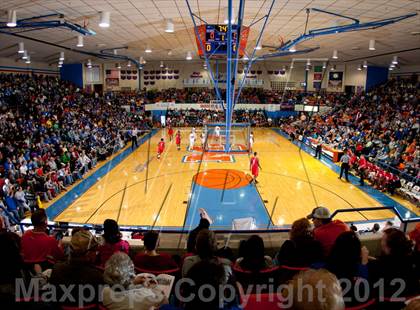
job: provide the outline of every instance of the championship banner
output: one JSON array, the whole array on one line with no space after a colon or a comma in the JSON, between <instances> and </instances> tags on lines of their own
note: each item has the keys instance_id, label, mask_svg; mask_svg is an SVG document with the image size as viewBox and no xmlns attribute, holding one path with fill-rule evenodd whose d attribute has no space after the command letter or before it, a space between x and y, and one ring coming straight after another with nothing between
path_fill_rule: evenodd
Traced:
<instances>
[{"instance_id":1,"label":"championship banner","mask_svg":"<svg viewBox=\"0 0 420 310\"><path fill-rule=\"evenodd\" d=\"M329 72L329 76L328 87L330 90L339 92L342 91L343 81L343 72Z\"/></svg>"}]
</instances>

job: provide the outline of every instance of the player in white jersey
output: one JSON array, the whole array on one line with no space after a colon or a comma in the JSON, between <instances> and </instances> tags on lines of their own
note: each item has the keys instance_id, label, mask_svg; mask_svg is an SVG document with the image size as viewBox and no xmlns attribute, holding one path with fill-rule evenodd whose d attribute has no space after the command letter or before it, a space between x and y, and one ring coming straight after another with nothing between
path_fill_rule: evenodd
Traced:
<instances>
[{"instance_id":1,"label":"player in white jersey","mask_svg":"<svg viewBox=\"0 0 420 310\"><path fill-rule=\"evenodd\" d=\"M189 136L189 150L192 151L193 151L194 146L196 137L196 135L192 130Z\"/></svg>"},{"instance_id":2,"label":"player in white jersey","mask_svg":"<svg viewBox=\"0 0 420 310\"><path fill-rule=\"evenodd\" d=\"M218 142L222 142L220 140L220 127L218 126L215 127L215 133L216 139Z\"/></svg>"},{"instance_id":3,"label":"player in white jersey","mask_svg":"<svg viewBox=\"0 0 420 310\"><path fill-rule=\"evenodd\" d=\"M249 138L249 150L251 154L252 152L254 141L254 136L253 132L251 132Z\"/></svg>"}]
</instances>

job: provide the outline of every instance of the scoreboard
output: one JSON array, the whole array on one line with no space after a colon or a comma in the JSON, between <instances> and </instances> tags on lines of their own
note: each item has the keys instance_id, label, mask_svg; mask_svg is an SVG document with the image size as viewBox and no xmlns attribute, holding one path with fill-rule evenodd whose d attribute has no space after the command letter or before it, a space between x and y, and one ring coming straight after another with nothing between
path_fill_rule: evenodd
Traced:
<instances>
[{"instance_id":1,"label":"scoreboard","mask_svg":"<svg viewBox=\"0 0 420 310\"><path fill-rule=\"evenodd\" d=\"M198 54L202 56L206 55L215 58L221 58L226 57L227 53L228 29L228 25L213 25L207 24L198 26L198 32L202 42L204 46L204 51L201 47L200 40L197 36L196 40L198 48ZM243 57L245 53L249 32L249 27L242 26L241 31L241 36L239 42L239 49L238 53L239 57ZM232 53L236 52L237 46L236 47L237 33L237 25L232 25Z\"/></svg>"}]
</instances>

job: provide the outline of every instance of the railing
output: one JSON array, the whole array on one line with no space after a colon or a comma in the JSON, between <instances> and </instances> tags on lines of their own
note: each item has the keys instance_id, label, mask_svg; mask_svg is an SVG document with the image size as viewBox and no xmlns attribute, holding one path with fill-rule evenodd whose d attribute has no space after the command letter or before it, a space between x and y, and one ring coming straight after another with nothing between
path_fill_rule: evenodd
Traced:
<instances>
[{"instance_id":1,"label":"railing","mask_svg":"<svg viewBox=\"0 0 420 310\"><path fill-rule=\"evenodd\" d=\"M398 210L393 206L383 206L381 207L372 207L358 208L340 209L333 212L330 218L335 218L339 213L367 212L371 211L388 210L394 213L398 218L401 221L403 230L406 231L407 225L416 222L420 222L420 216L412 217L408 217L402 216ZM280 226L274 226L270 225L268 229L240 230L225 229L221 227L210 226L216 233L226 234L232 233L237 234L249 234L280 233L290 232L290 227L286 225ZM85 227L91 230L102 230L102 225L81 223L53 222L47 226L51 228L70 229L80 227ZM122 225L119 229L123 232L145 232L151 229L151 226ZM188 234L191 230L180 227L167 227L160 230L166 234ZM19 224L25 227L32 226L29 221L24 221ZM366 222L364 221L351 221L352 223L359 224ZM378 219L377 222L385 221L387 219ZM162 228L160 227L155 227L155 229Z\"/></svg>"}]
</instances>

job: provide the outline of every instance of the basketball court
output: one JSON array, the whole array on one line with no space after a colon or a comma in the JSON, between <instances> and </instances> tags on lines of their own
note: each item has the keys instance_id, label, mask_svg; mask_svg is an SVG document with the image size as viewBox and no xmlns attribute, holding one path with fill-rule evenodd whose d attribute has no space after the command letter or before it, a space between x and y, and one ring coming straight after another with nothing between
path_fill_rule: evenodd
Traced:
<instances>
[{"instance_id":1,"label":"basketball court","mask_svg":"<svg viewBox=\"0 0 420 310\"><path fill-rule=\"evenodd\" d=\"M257 229L289 226L295 219L308 215L315 205L322 205L333 211L340 209L374 207L385 205L390 198L379 192L358 187L356 179L351 179L352 183L347 183L338 179L335 165L328 159L317 160L274 130L266 128L254 130L255 140L254 150L258 152L262 169L256 185L250 183L249 154L200 153L198 148L192 152L187 150L186 138L191 129L181 129L183 140L181 151L177 150L174 140L170 143L165 130L159 130L148 140L114 167L110 167L105 176L99 179L94 179L95 183L84 192L76 193L71 191L66 195L77 195L73 203L56 216L55 221L100 224L107 218L116 218L121 225L159 228L164 229L189 229L199 222L199 208L205 208L214 221L214 228L231 229L233 219L244 218L253 218ZM394 214L389 211L365 211L341 214L340 219L347 221L361 221L393 218ZM157 144L162 136L167 142L165 152L159 161L155 153ZM59 202L53 204L48 208L58 208ZM96 178L95 173L87 178ZM148 146L150 150L148 165ZM196 158L188 161L184 158Z\"/></svg>"}]
</instances>

